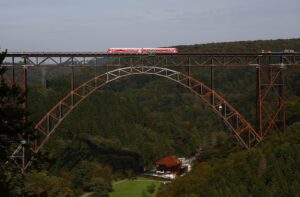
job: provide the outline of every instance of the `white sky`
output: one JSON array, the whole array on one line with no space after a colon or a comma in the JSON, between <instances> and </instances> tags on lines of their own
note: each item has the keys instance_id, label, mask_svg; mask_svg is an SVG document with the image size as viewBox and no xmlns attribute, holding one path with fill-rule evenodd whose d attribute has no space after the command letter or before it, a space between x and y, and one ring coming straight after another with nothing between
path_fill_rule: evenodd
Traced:
<instances>
[{"instance_id":1,"label":"white sky","mask_svg":"<svg viewBox=\"0 0 300 197\"><path fill-rule=\"evenodd\" d=\"M2 50L6 48L10 51L103 51L110 47L153 47L183 44L193 44L224 41L289 38L300 38L300 0L150 0L48 0L0 0L0 46Z\"/></svg>"}]
</instances>

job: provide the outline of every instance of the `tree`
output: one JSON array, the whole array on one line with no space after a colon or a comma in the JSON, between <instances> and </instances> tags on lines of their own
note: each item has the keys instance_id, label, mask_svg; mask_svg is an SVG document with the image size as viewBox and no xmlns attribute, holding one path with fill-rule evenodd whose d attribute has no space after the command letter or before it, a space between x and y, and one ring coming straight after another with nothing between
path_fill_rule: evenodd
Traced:
<instances>
[{"instance_id":1,"label":"tree","mask_svg":"<svg viewBox=\"0 0 300 197\"><path fill-rule=\"evenodd\" d=\"M8 147L12 140L16 140L19 137L25 137L29 133L28 129L30 125L25 122L25 117L29 115L23 107L25 100L24 93L20 87L15 84L11 85L13 86L8 85L4 79L4 75L7 70L5 67L0 67L0 153L1 161L6 160L7 158L7 153L6 151ZM6 51L1 53L0 58L0 63L1 65L6 54Z\"/></svg>"},{"instance_id":2,"label":"tree","mask_svg":"<svg viewBox=\"0 0 300 197\"><path fill-rule=\"evenodd\" d=\"M10 175L10 173L3 164L7 161L9 152L8 151L10 144L21 136L25 137L25 131L29 128L29 124L25 124L24 118L28 115L24 108L22 108L24 101L24 94L21 89L15 84L10 86L6 83L4 79L4 75L7 70L5 67L1 66L6 55L7 51L0 53L0 196L14 196L12 186L12 182L15 182L15 176Z\"/></svg>"},{"instance_id":3,"label":"tree","mask_svg":"<svg viewBox=\"0 0 300 197\"><path fill-rule=\"evenodd\" d=\"M24 193L29 196L66 196L64 197L70 196L74 196L73 192L71 188L71 181L63 178L54 176L50 176L45 172L33 172L25 175L25 180Z\"/></svg>"},{"instance_id":4,"label":"tree","mask_svg":"<svg viewBox=\"0 0 300 197\"><path fill-rule=\"evenodd\" d=\"M76 188L80 188L84 191L91 192L93 192L93 195L96 196L103 197L108 196L109 192L112 191L111 178L111 170L109 167L98 164L98 163L86 161L81 161L78 166L74 169L72 171L73 181L73 187Z\"/></svg>"},{"instance_id":5,"label":"tree","mask_svg":"<svg viewBox=\"0 0 300 197\"><path fill-rule=\"evenodd\" d=\"M96 178L92 178L88 185L91 192L93 192L91 196L96 197L109 197L109 193L112 192L112 185L104 179L101 177L94 177Z\"/></svg>"}]
</instances>

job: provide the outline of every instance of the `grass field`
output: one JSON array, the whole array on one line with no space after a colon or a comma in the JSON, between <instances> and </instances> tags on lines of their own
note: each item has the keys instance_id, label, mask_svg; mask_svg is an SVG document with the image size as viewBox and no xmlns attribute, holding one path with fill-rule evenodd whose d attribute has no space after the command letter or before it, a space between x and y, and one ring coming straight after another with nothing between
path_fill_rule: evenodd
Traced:
<instances>
[{"instance_id":1,"label":"grass field","mask_svg":"<svg viewBox=\"0 0 300 197\"><path fill-rule=\"evenodd\" d=\"M160 183L159 181L143 178L137 178L139 179L129 180L125 180L114 183L113 186L114 191L110 194L110 197L142 197L142 193L144 192L149 197L154 197L160 185ZM155 187L155 192L151 193L147 192L147 186L148 188L151 184L153 185L154 183Z\"/></svg>"}]
</instances>

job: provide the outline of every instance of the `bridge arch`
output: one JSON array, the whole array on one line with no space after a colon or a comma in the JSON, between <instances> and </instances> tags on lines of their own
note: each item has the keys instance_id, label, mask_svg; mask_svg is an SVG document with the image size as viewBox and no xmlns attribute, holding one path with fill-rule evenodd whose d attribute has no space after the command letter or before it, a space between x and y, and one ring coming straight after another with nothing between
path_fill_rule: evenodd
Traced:
<instances>
[{"instance_id":1,"label":"bridge arch","mask_svg":"<svg viewBox=\"0 0 300 197\"><path fill-rule=\"evenodd\" d=\"M20 145L11 156L11 159L20 165L23 172L31 163L32 156L40 151L41 149L63 120L86 98L100 88L103 87L111 82L124 77L134 75L153 75L166 78L176 82L185 87L198 96L217 114L232 131L234 135L241 145L247 149L251 148L260 142L261 138L248 121L246 121L242 115L227 101L218 93L207 86L203 83L193 78L182 73L168 68L152 66L135 66L133 67L125 67L116 69L94 77L80 85L68 94L46 113L35 126L36 134L36 141L31 146L30 152L35 154L32 154L26 158L24 155L24 146ZM23 155L22 160L15 161Z\"/></svg>"}]
</instances>

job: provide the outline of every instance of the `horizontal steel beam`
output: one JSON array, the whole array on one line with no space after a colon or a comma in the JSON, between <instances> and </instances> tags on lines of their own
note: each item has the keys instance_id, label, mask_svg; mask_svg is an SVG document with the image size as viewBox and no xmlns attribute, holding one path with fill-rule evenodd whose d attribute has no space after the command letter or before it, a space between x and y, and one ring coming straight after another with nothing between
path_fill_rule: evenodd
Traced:
<instances>
[{"instance_id":1,"label":"horizontal steel beam","mask_svg":"<svg viewBox=\"0 0 300 197\"><path fill-rule=\"evenodd\" d=\"M263 53L206 53L168 53L146 54L110 53L102 52L8 52L3 64L5 66L17 66L21 65L36 66L66 66L70 65L79 66L123 66L164 66L168 67L179 66L244 66L257 66L257 62L260 62L260 65L287 66L300 66L300 52L288 53L279 52Z\"/></svg>"},{"instance_id":2,"label":"horizontal steel beam","mask_svg":"<svg viewBox=\"0 0 300 197\"><path fill-rule=\"evenodd\" d=\"M32 57L68 57L72 56L77 57L93 57L122 56L147 56L150 54L130 53L116 53L96 52L8 52L6 57L25 57L23 56ZM157 53L153 55L160 56L226 56L230 57L235 56L286 56L300 56L300 52L287 53L281 52L271 52L269 53L253 52L203 52L185 52L181 53Z\"/></svg>"}]
</instances>

